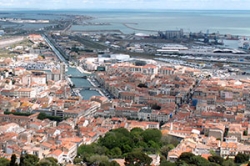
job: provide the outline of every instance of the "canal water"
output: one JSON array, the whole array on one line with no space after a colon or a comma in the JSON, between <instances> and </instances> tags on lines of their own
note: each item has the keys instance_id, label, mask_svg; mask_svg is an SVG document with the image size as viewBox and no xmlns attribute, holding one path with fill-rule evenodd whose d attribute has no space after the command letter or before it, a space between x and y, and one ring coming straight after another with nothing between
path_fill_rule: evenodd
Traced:
<instances>
[{"instance_id":1,"label":"canal water","mask_svg":"<svg viewBox=\"0 0 250 166\"><path fill-rule=\"evenodd\" d=\"M79 87L93 87L87 79L79 78L71 78L71 79L74 84L76 88ZM80 93L82 96L84 100L88 100L93 96L101 96L101 94L99 92L91 90L83 90L81 91L80 92ZM68 75L77 76L87 76L91 74L88 74L82 73L76 68L68 67L68 70L66 74Z\"/></svg>"}]
</instances>

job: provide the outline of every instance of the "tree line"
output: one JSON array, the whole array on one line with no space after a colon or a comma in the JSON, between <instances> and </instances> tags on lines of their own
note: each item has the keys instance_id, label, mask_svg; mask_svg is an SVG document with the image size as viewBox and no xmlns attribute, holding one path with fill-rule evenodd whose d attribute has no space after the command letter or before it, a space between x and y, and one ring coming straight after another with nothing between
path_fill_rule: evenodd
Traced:
<instances>
[{"instance_id":1,"label":"tree line","mask_svg":"<svg viewBox=\"0 0 250 166\"><path fill-rule=\"evenodd\" d=\"M173 163L167 161L168 153L171 150L179 143L177 140L169 136L162 135L160 130L156 129L149 129L143 130L139 128L135 128L130 131L124 128L120 128L118 129L112 130L107 133L96 142L89 145L81 145L78 149L77 156L74 161L75 164L84 164L88 166L119 166L113 159L121 158L125 160L124 164L127 166L149 166L152 161L152 159L147 155L152 154L158 154L160 157L160 166L237 166L243 163L248 164L247 166L250 166L249 161L249 155L241 153L236 154L235 159L226 158L226 159L211 152L211 156L206 159L200 156L197 156L192 153L186 152L182 153L177 160Z\"/></svg>"},{"instance_id":2,"label":"tree line","mask_svg":"<svg viewBox=\"0 0 250 166\"><path fill-rule=\"evenodd\" d=\"M11 159L12 160L9 160L5 158L0 158L0 166L59 166L58 161L55 159L51 157L47 157L40 160L36 155L26 154L22 154L20 157L20 161L18 164L17 160L17 156L14 154L12 154Z\"/></svg>"},{"instance_id":3,"label":"tree line","mask_svg":"<svg viewBox=\"0 0 250 166\"><path fill-rule=\"evenodd\" d=\"M77 156L74 160L74 164L78 165L95 166L120 166L114 159L120 158L125 159L124 165L129 166L149 166L153 160L148 156L151 154L156 154L160 156L160 166L237 166L243 163L247 166L250 166L248 154L238 153L233 160L228 157L225 159L211 152L211 156L206 159L198 155L197 156L189 152L185 152L181 154L177 160L173 163L167 161L168 152L177 146L179 142L175 139L169 136L162 135L161 131L157 129L149 129L143 130L139 128L135 128L130 131L124 128L119 128L107 132L104 136L100 137L98 141L89 145L82 145L78 147ZM0 158L0 166L57 166L59 165L56 159L50 157L44 158L40 160L37 156L29 154L22 154L20 158L20 162L17 164L17 158L15 154L13 154L10 160L4 158Z\"/></svg>"},{"instance_id":4,"label":"tree line","mask_svg":"<svg viewBox=\"0 0 250 166\"><path fill-rule=\"evenodd\" d=\"M140 128L134 128L130 131L124 128L120 128L112 130L107 133L96 142L89 145L82 145L78 148L78 152L77 156L74 161L75 164L83 163L87 165L93 165L114 166L118 164L114 162L109 162L113 159L120 158L125 158L125 165L131 166L142 165L146 166L151 164L152 160L148 155L151 154L160 154L162 160L166 160L168 152L176 146L179 142L173 138L166 136L162 136L161 130L155 129L149 129L143 130Z\"/></svg>"}]
</instances>

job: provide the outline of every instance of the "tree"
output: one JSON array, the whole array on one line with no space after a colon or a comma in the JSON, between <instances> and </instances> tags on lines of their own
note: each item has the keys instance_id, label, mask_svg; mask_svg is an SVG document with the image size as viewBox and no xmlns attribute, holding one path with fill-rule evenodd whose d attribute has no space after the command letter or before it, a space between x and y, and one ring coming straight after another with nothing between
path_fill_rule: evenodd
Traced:
<instances>
[{"instance_id":1,"label":"tree","mask_svg":"<svg viewBox=\"0 0 250 166\"><path fill-rule=\"evenodd\" d=\"M116 147L112 149L111 148L110 153L112 157L116 157L119 158L122 154L122 152L120 148L118 147Z\"/></svg>"},{"instance_id":2,"label":"tree","mask_svg":"<svg viewBox=\"0 0 250 166\"><path fill-rule=\"evenodd\" d=\"M152 159L148 156L142 152L131 152L127 154L125 158L125 163L123 163L127 166L142 166L140 165L146 166L150 166L150 165L152 161Z\"/></svg>"},{"instance_id":3,"label":"tree","mask_svg":"<svg viewBox=\"0 0 250 166\"><path fill-rule=\"evenodd\" d=\"M222 166L236 166L236 165L232 159L229 159L225 160L222 164Z\"/></svg>"},{"instance_id":4,"label":"tree","mask_svg":"<svg viewBox=\"0 0 250 166\"><path fill-rule=\"evenodd\" d=\"M130 136L130 132L125 128L117 128L119 129L111 130L116 133L120 133L125 136L128 137Z\"/></svg>"},{"instance_id":5,"label":"tree","mask_svg":"<svg viewBox=\"0 0 250 166\"><path fill-rule=\"evenodd\" d=\"M223 137L227 137L228 135L228 133L229 129L227 128L226 127L224 133Z\"/></svg>"},{"instance_id":6,"label":"tree","mask_svg":"<svg viewBox=\"0 0 250 166\"><path fill-rule=\"evenodd\" d=\"M81 145L78 149L77 154L78 152L78 156L86 157L90 157L88 156L95 154L103 155L108 151L106 147L98 145L99 144L93 143L90 145Z\"/></svg>"},{"instance_id":7,"label":"tree","mask_svg":"<svg viewBox=\"0 0 250 166\"><path fill-rule=\"evenodd\" d=\"M143 133L143 129L139 128L133 128L130 132L131 137L133 140L135 144L136 144L142 141L143 139L142 135L141 134Z\"/></svg>"},{"instance_id":8,"label":"tree","mask_svg":"<svg viewBox=\"0 0 250 166\"><path fill-rule=\"evenodd\" d=\"M210 151L209 151L212 156L216 156L217 155L215 151L211 149Z\"/></svg>"},{"instance_id":9,"label":"tree","mask_svg":"<svg viewBox=\"0 0 250 166\"><path fill-rule=\"evenodd\" d=\"M10 166L17 166L16 160L17 158L15 154L12 154L10 164Z\"/></svg>"},{"instance_id":10,"label":"tree","mask_svg":"<svg viewBox=\"0 0 250 166\"><path fill-rule=\"evenodd\" d=\"M46 157L48 158L45 158L41 160L40 161L38 164L40 166L58 166L57 162L59 162L54 158L50 157Z\"/></svg>"},{"instance_id":11,"label":"tree","mask_svg":"<svg viewBox=\"0 0 250 166\"><path fill-rule=\"evenodd\" d=\"M39 160L39 158L37 156L29 154L24 154L26 155L21 155L20 162L19 166L34 166L38 164Z\"/></svg>"},{"instance_id":12,"label":"tree","mask_svg":"<svg viewBox=\"0 0 250 166\"><path fill-rule=\"evenodd\" d=\"M188 164L184 161L177 161L174 163L178 166L190 166L190 164Z\"/></svg>"},{"instance_id":13,"label":"tree","mask_svg":"<svg viewBox=\"0 0 250 166\"><path fill-rule=\"evenodd\" d=\"M210 162L204 158L200 156L194 156L190 159L191 161L190 165L191 164L198 166L209 166L210 164Z\"/></svg>"},{"instance_id":14,"label":"tree","mask_svg":"<svg viewBox=\"0 0 250 166\"><path fill-rule=\"evenodd\" d=\"M168 157L168 152L173 149L174 149L174 145L170 144L169 144L167 145L166 145L162 147L161 147L160 151L162 155L166 158Z\"/></svg>"},{"instance_id":15,"label":"tree","mask_svg":"<svg viewBox=\"0 0 250 166\"><path fill-rule=\"evenodd\" d=\"M148 86L146 84L142 83L141 83L137 86L140 88L148 88Z\"/></svg>"},{"instance_id":16,"label":"tree","mask_svg":"<svg viewBox=\"0 0 250 166\"><path fill-rule=\"evenodd\" d=\"M146 129L142 134L142 136L145 142L149 142L151 140L158 143L160 142L162 135L161 131L157 129Z\"/></svg>"},{"instance_id":17,"label":"tree","mask_svg":"<svg viewBox=\"0 0 250 166\"><path fill-rule=\"evenodd\" d=\"M37 166L52 166L51 162L45 159L42 159L38 164Z\"/></svg>"},{"instance_id":18,"label":"tree","mask_svg":"<svg viewBox=\"0 0 250 166\"><path fill-rule=\"evenodd\" d=\"M166 160L162 160L164 161L161 161L160 166L176 166L176 164L174 163L172 163Z\"/></svg>"},{"instance_id":19,"label":"tree","mask_svg":"<svg viewBox=\"0 0 250 166\"><path fill-rule=\"evenodd\" d=\"M209 162L209 166L222 166L216 163L211 162L210 164Z\"/></svg>"},{"instance_id":20,"label":"tree","mask_svg":"<svg viewBox=\"0 0 250 166\"><path fill-rule=\"evenodd\" d=\"M112 161L110 162L102 162L97 166L120 166L116 161Z\"/></svg>"},{"instance_id":21,"label":"tree","mask_svg":"<svg viewBox=\"0 0 250 166\"><path fill-rule=\"evenodd\" d=\"M187 152L183 152L179 157L177 160L178 161L183 161L188 164L190 164L192 162L191 159L191 158L195 156L193 153Z\"/></svg>"},{"instance_id":22,"label":"tree","mask_svg":"<svg viewBox=\"0 0 250 166\"><path fill-rule=\"evenodd\" d=\"M1 157L0 160L0 166L9 166L10 162L8 159Z\"/></svg>"},{"instance_id":23,"label":"tree","mask_svg":"<svg viewBox=\"0 0 250 166\"><path fill-rule=\"evenodd\" d=\"M154 106L153 104L151 108L155 110L160 110L161 108L162 107L156 104L154 104Z\"/></svg>"},{"instance_id":24,"label":"tree","mask_svg":"<svg viewBox=\"0 0 250 166\"><path fill-rule=\"evenodd\" d=\"M112 148L116 147L120 148L123 153L130 152L131 148L135 147L134 146L134 142L130 133L127 129L123 128L119 128L111 131L105 134L105 136L103 138L99 139L99 145L106 147L108 149L114 149ZM114 155L113 157L115 157Z\"/></svg>"},{"instance_id":25,"label":"tree","mask_svg":"<svg viewBox=\"0 0 250 166\"><path fill-rule=\"evenodd\" d=\"M84 159L80 158L80 155L79 157L75 157L73 162L74 164L78 164L82 162L83 160Z\"/></svg>"},{"instance_id":26,"label":"tree","mask_svg":"<svg viewBox=\"0 0 250 166\"><path fill-rule=\"evenodd\" d=\"M104 162L108 162L109 160L109 158L107 156L103 155L93 155L91 156L90 156L88 160L89 164L99 164Z\"/></svg>"},{"instance_id":27,"label":"tree","mask_svg":"<svg viewBox=\"0 0 250 166\"><path fill-rule=\"evenodd\" d=\"M121 166L115 161L111 161L109 165L112 166Z\"/></svg>"},{"instance_id":28,"label":"tree","mask_svg":"<svg viewBox=\"0 0 250 166\"><path fill-rule=\"evenodd\" d=\"M246 136L248 135L248 131L246 130L244 130L243 135Z\"/></svg>"},{"instance_id":29,"label":"tree","mask_svg":"<svg viewBox=\"0 0 250 166\"><path fill-rule=\"evenodd\" d=\"M222 164L224 161L225 160L221 157L216 155L214 156L209 156L208 159L210 162L216 163L220 165L222 165Z\"/></svg>"},{"instance_id":30,"label":"tree","mask_svg":"<svg viewBox=\"0 0 250 166\"><path fill-rule=\"evenodd\" d=\"M114 147L120 147L121 143L120 145L120 139L117 139L117 137L115 133L110 132L110 133L105 134L104 138L102 138L100 139L101 145L102 145L108 148L108 149L112 149Z\"/></svg>"},{"instance_id":31,"label":"tree","mask_svg":"<svg viewBox=\"0 0 250 166\"><path fill-rule=\"evenodd\" d=\"M39 113L39 115L37 117L38 119L43 120L47 118L47 115L44 113L43 112Z\"/></svg>"},{"instance_id":32,"label":"tree","mask_svg":"<svg viewBox=\"0 0 250 166\"><path fill-rule=\"evenodd\" d=\"M130 132L132 135L136 133L137 133L141 134L144 130L138 127L134 127L136 128L133 128Z\"/></svg>"},{"instance_id":33,"label":"tree","mask_svg":"<svg viewBox=\"0 0 250 166\"><path fill-rule=\"evenodd\" d=\"M249 161L249 155L241 153L238 153L235 157L235 161L234 159L235 163L244 163L248 161Z\"/></svg>"},{"instance_id":34,"label":"tree","mask_svg":"<svg viewBox=\"0 0 250 166\"><path fill-rule=\"evenodd\" d=\"M176 147L179 143L179 141L175 138L171 136L167 135L163 135L165 136L162 136L161 141L160 140L161 144L165 145L166 144L172 144Z\"/></svg>"},{"instance_id":35,"label":"tree","mask_svg":"<svg viewBox=\"0 0 250 166\"><path fill-rule=\"evenodd\" d=\"M127 153L132 151L132 149L130 145L126 144L125 146L124 144L122 148L124 153Z\"/></svg>"},{"instance_id":36,"label":"tree","mask_svg":"<svg viewBox=\"0 0 250 166\"><path fill-rule=\"evenodd\" d=\"M17 82L13 79L12 82L13 85Z\"/></svg>"}]
</instances>

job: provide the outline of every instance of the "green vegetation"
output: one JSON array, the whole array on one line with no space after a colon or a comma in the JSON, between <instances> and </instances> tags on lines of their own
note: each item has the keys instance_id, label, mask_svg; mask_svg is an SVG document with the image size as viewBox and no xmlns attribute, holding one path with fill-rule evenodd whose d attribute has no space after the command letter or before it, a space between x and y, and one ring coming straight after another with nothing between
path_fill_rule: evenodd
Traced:
<instances>
[{"instance_id":1,"label":"green vegetation","mask_svg":"<svg viewBox=\"0 0 250 166\"><path fill-rule=\"evenodd\" d=\"M16 48L14 47L19 46L30 47L34 44L31 40L27 39L25 39L20 42L16 43L10 46L13 48Z\"/></svg>"},{"instance_id":2,"label":"green vegetation","mask_svg":"<svg viewBox=\"0 0 250 166\"><path fill-rule=\"evenodd\" d=\"M51 157L49 157L41 159L37 165L40 166L58 166L57 162L59 162L57 160Z\"/></svg>"},{"instance_id":3,"label":"green vegetation","mask_svg":"<svg viewBox=\"0 0 250 166\"><path fill-rule=\"evenodd\" d=\"M0 166L9 166L10 165L10 161L8 159L1 157L0 160Z\"/></svg>"},{"instance_id":4,"label":"green vegetation","mask_svg":"<svg viewBox=\"0 0 250 166\"><path fill-rule=\"evenodd\" d=\"M152 161L152 159L144 153L142 152L134 151L136 152L131 152L126 155L125 160L125 165L128 166L142 166L140 165L146 166L150 166L150 165Z\"/></svg>"},{"instance_id":5,"label":"green vegetation","mask_svg":"<svg viewBox=\"0 0 250 166\"><path fill-rule=\"evenodd\" d=\"M6 58L10 57L14 57L15 55L9 52L8 50L0 49L0 57Z\"/></svg>"},{"instance_id":6,"label":"green vegetation","mask_svg":"<svg viewBox=\"0 0 250 166\"><path fill-rule=\"evenodd\" d=\"M248 131L246 130L244 130L243 135L246 136L248 135Z\"/></svg>"},{"instance_id":7,"label":"green vegetation","mask_svg":"<svg viewBox=\"0 0 250 166\"><path fill-rule=\"evenodd\" d=\"M149 165L151 162L151 158L148 157L147 154L161 154L165 160L167 156L168 151L174 148L174 145L170 143L174 142L169 139L166 141L162 135L160 130L155 129L151 129L143 130L139 128L133 128L130 132L124 128L119 128L106 133L104 137L101 137L97 143L93 143L90 145L83 145L78 148L78 157L75 158L74 163L84 162L91 165L93 162L93 157L98 159L98 163L103 163L107 161L105 160L116 158L125 158L126 162L126 165ZM135 162L135 155L137 159ZM109 165L110 163L106 164Z\"/></svg>"},{"instance_id":8,"label":"green vegetation","mask_svg":"<svg viewBox=\"0 0 250 166\"><path fill-rule=\"evenodd\" d=\"M40 112L37 118L41 120L48 119L54 121L60 122L64 120L63 118L56 116L52 116L44 114L46 113L41 112L41 114Z\"/></svg>"},{"instance_id":9,"label":"green vegetation","mask_svg":"<svg viewBox=\"0 0 250 166\"><path fill-rule=\"evenodd\" d=\"M210 164L210 162L204 158L200 157L202 156L197 156L193 154L188 152L185 152L181 154L178 159L176 163L177 166L182 165L188 165L203 166L209 166Z\"/></svg>"},{"instance_id":10,"label":"green vegetation","mask_svg":"<svg viewBox=\"0 0 250 166\"><path fill-rule=\"evenodd\" d=\"M209 161L217 164L222 165L224 161L225 160L221 157L216 155L214 156L209 156L208 159Z\"/></svg>"},{"instance_id":11,"label":"green vegetation","mask_svg":"<svg viewBox=\"0 0 250 166\"><path fill-rule=\"evenodd\" d=\"M29 154L22 154L20 158L20 161L19 166L59 166L58 161L55 159L51 157L44 158L40 160L37 156ZM14 165L17 166L19 165ZM11 164L10 166L12 166Z\"/></svg>"},{"instance_id":12,"label":"green vegetation","mask_svg":"<svg viewBox=\"0 0 250 166\"><path fill-rule=\"evenodd\" d=\"M17 165L16 160L17 158L15 154L12 154L10 164L9 162L9 166L18 166L18 163Z\"/></svg>"},{"instance_id":13,"label":"green vegetation","mask_svg":"<svg viewBox=\"0 0 250 166\"><path fill-rule=\"evenodd\" d=\"M244 163L249 161L249 158L250 156L246 154L240 153L238 153L235 157L235 158L234 162L237 163Z\"/></svg>"},{"instance_id":14,"label":"green vegetation","mask_svg":"<svg viewBox=\"0 0 250 166\"><path fill-rule=\"evenodd\" d=\"M148 86L146 85L147 84L142 83L138 84L138 87L141 88L148 88Z\"/></svg>"},{"instance_id":15,"label":"green vegetation","mask_svg":"<svg viewBox=\"0 0 250 166\"><path fill-rule=\"evenodd\" d=\"M17 162L17 158L15 154L12 154L10 162L8 159L4 158L0 158L0 166L59 166L58 161L55 159L51 157L44 158L39 161L39 158L37 156L29 154L25 154L21 155L20 159L20 163L18 165Z\"/></svg>"},{"instance_id":16,"label":"green vegetation","mask_svg":"<svg viewBox=\"0 0 250 166\"><path fill-rule=\"evenodd\" d=\"M175 164L175 166L213 166L236 166L240 165L249 161L249 155L238 153L235 157L235 161L233 161L232 159L226 158L228 159L223 159L222 157L218 156L210 156L207 161L206 159L205 159L200 156L195 156L194 154L187 152L185 152L181 154L181 155L177 160Z\"/></svg>"},{"instance_id":17,"label":"green vegetation","mask_svg":"<svg viewBox=\"0 0 250 166\"><path fill-rule=\"evenodd\" d=\"M20 163L19 166L34 166L38 164L39 160L39 158L37 156L29 154L25 154L27 155L21 155L20 159Z\"/></svg>"},{"instance_id":18,"label":"green vegetation","mask_svg":"<svg viewBox=\"0 0 250 166\"><path fill-rule=\"evenodd\" d=\"M219 156L214 152L208 159L208 160L200 156L197 156L191 153L187 152L182 153L174 164L168 161L167 162L168 152L174 148L179 142L171 137L167 136L162 136L160 130L155 129L151 129L143 130L139 128L135 128L130 131L124 128L119 128L111 131L105 134L105 136L101 137L97 143L93 143L89 145L82 145L78 148L78 152L77 156L74 161L75 165L82 162L88 165L96 165L113 166L112 164L116 165L117 163L113 162L111 165L110 159L119 158L125 159L124 165L129 166L138 166L142 165L146 166L151 164L152 160L148 155L151 154L159 154L161 159L160 166L236 166L240 165L249 161L249 155L244 154L240 153L236 155L235 160L229 159L230 158L225 159Z\"/></svg>"},{"instance_id":19,"label":"green vegetation","mask_svg":"<svg viewBox=\"0 0 250 166\"><path fill-rule=\"evenodd\" d=\"M151 108L155 110L160 110L161 108L162 107L156 104L154 104L154 106L153 104Z\"/></svg>"},{"instance_id":20,"label":"green vegetation","mask_svg":"<svg viewBox=\"0 0 250 166\"><path fill-rule=\"evenodd\" d=\"M7 115L12 114L18 116L29 116L32 114L30 113L15 112L12 112L6 111L3 113Z\"/></svg>"},{"instance_id":21,"label":"green vegetation","mask_svg":"<svg viewBox=\"0 0 250 166\"><path fill-rule=\"evenodd\" d=\"M48 119L54 121L60 122L64 120L63 118L56 116L51 116L47 115L44 113L40 113L37 118L41 120ZM32 115L32 113L28 113L16 112L9 112L8 110L3 113L7 115L12 114L18 116L28 116Z\"/></svg>"}]
</instances>

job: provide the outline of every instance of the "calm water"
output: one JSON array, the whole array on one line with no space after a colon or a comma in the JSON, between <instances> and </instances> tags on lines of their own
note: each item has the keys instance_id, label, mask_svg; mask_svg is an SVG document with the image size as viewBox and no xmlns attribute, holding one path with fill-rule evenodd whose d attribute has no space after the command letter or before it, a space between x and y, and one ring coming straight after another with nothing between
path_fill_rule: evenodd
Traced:
<instances>
[{"instance_id":1,"label":"calm water","mask_svg":"<svg viewBox=\"0 0 250 166\"><path fill-rule=\"evenodd\" d=\"M84 26L74 25L71 30L120 30L124 33L143 32L148 34L151 32L138 31L130 29L123 25L123 23L133 23L128 26L130 26L138 29L153 30L158 31L182 29L186 32L200 32L198 31L207 32L208 29L210 33L214 32L218 32L222 34L229 34L246 36L250 36L250 11L216 11L180 10L111 10L101 11L93 10L95 11L86 10L84 11L78 10L74 11L12 11L14 12L8 11L9 14L0 14L0 17L4 17L36 19L45 19L56 20L64 18L64 19L69 18L64 15L85 15L94 17L96 18L92 20L88 20L88 22L99 23L110 23L110 25L96 26ZM47 14L54 14L52 15L45 15Z\"/></svg>"},{"instance_id":2,"label":"calm water","mask_svg":"<svg viewBox=\"0 0 250 166\"><path fill-rule=\"evenodd\" d=\"M72 81L75 85L75 87L92 87L92 86L88 80L81 78L71 78ZM84 90L79 92L81 93L81 94L84 99L86 100L90 99L93 96L102 96L96 91ZM88 75L80 72L75 68L68 67L68 70L67 75L78 75L76 76L83 75L81 76Z\"/></svg>"},{"instance_id":3,"label":"calm water","mask_svg":"<svg viewBox=\"0 0 250 166\"><path fill-rule=\"evenodd\" d=\"M208 29L210 33L214 32L218 32L222 34L226 34L243 35L250 36L250 11L176 11L170 10L172 11L125 11L121 12L117 11L90 12L79 12L97 18L91 21L93 22L106 23L110 23L110 26L106 25L102 26L81 26L77 25L72 27L73 30L77 30L81 29L86 30L98 29L112 30L116 30L118 29L125 33L142 32L133 30L124 26L123 23L133 23L129 26L139 29L162 31L167 30L171 30L182 29L186 32L198 32L200 31L207 32ZM143 32L146 33L151 33L149 32Z\"/></svg>"}]
</instances>

